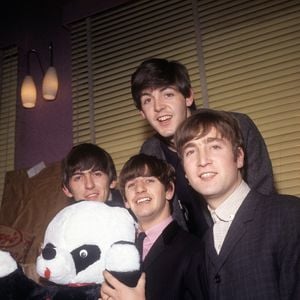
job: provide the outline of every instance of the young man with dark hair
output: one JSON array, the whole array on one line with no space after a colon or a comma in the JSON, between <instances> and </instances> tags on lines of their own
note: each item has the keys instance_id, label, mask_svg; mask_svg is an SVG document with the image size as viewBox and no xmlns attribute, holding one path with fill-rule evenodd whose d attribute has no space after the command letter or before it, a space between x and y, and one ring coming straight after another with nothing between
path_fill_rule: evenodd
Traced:
<instances>
[{"instance_id":1,"label":"young man with dark hair","mask_svg":"<svg viewBox=\"0 0 300 300\"><path fill-rule=\"evenodd\" d=\"M155 157L143 154L139 154L130 158L125 164L120 174L119 179L120 189L124 199L126 207L131 210L138 222L138 229L139 235L146 234L142 246L142 264L141 268L146 276L146 300L153 300L161 299L168 300L174 300L193 299L197 300L206 299L203 294L205 294L205 279L200 280L200 273L203 277L203 263L201 241L196 237L182 229L172 217L170 204L174 194L174 188L175 172L173 167L166 162ZM113 299L123 299L117 296L121 293L115 285L112 289L109 285L104 285L103 298L106 299L108 295ZM110 284L113 285L111 278L106 276ZM127 288L123 286L122 290ZM129 291L133 291L129 287Z\"/></svg>"},{"instance_id":2,"label":"young man with dark hair","mask_svg":"<svg viewBox=\"0 0 300 300\"><path fill-rule=\"evenodd\" d=\"M73 147L65 158L62 163L63 190L66 195L76 201L83 200L88 200L104 202L112 206L123 206L122 198L119 192L115 190L117 177L115 166L111 157L105 150L95 144L87 143L83 143Z\"/></svg>"},{"instance_id":3,"label":"young man with dark hair","mask_svg":"<svg viewBox=\"0 0 300 300\"><path fill-rule=\"evenodd\" d=\"M141 63L132 76L131 81L131 89L134 102L142 117L146 119L156 132L154 136L145 141L141 148L141 152L147 154L156 156L172 164L176 170L176 194L173 204L173 215L183 228L187 227L189 231L201 237L207 228L207 223L203 213L206 209L203 206L204 201L198 201L201 196L190 187L184 175L184 173L174 146L174 135L179 125L191 115L195 109L194 96L189 77L186 67L177 61L169 61L165 59L156 58L152 58ZM247 115L239 113L232 113L239 121L245 143L246 158L244 178L251 188L255 188L265 194L269 194L275 191L273 179L272 166L265 143L260 133L254 123Z\"/></svg>"},{"instance_id":4,"label":"young man with dark hair","mask_svg":"<svg viewBox=\"0 0 300 300\"><path fill-rule=\"evenodd\" d=\"M207 109L199 111L190 117L180 125L175 135L175 144L182 161L187 178L191 186L204 197L213 221L211 228L204 235L205 257L208 280L209 299L228 299L232 300L251 299L293 300L300 299L300 199L292 196L275 194L269 195L263 195L252 188L243 180L242 171L244 164L244 151L243 138L238 122L233 115L227 112L215 111Z\"/></svg>"}]
</instances>

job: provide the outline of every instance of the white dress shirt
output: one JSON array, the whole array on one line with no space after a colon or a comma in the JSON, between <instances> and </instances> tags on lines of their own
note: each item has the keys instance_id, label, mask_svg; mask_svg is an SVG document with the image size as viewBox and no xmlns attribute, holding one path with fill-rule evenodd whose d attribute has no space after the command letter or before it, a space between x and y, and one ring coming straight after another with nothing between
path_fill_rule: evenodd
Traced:
<instances>
[{"instance_id":1,"label":"white dress shirt","mask_svg":"<svg viewBox=\"0 0 300 300\"><path fill-rule=\"evenodd\" d=\"M246 182L242 181L241 183L235 190L221 205L216 208L218 209L212 210L208 205L208 209L212 217L214 223L213 228L214 243L216 251L219 254L226 236L234 218L236 213L246 197L250 190L250 189Z\"/></svg>"}]
</instances>

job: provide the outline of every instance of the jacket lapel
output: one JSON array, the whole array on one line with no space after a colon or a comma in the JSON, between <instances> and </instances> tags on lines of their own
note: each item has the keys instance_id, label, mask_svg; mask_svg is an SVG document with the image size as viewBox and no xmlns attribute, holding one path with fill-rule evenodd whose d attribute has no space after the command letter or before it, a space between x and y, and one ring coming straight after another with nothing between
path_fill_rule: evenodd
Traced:
<instances>
[{"instance_id":1,"label":"jacket lapel","mask_svg":"<svg viewBox=\"0 0 300 300\"><path fill-rule=\"evenodd\" d=\"M215 250L212 231L211 227L209 235L207 239L208 254L211 260L214 263L217 273L223 265L235 246L244 235L247 230L247 223L253 221L256 207L259 201L259 197L254 191L250 191L238 211L230 227L223 244L221 250L218 256Z\"/></svg>"},{"instance_id":2,"label":"jacket lapel","mask_svg":"<svg viewBox=\"0 0 300 300\"><path fill-rule=\"evenodd\" d=\"M176 221L172 221L163 231L162 233L157 239L152 246L150 250L146 256L142 264L144 270L148 268L156 259L160 254L160 253L164 251L166 245L168 245L176 234L179 228L179 226Z\"/></svg>"}]
</instances>

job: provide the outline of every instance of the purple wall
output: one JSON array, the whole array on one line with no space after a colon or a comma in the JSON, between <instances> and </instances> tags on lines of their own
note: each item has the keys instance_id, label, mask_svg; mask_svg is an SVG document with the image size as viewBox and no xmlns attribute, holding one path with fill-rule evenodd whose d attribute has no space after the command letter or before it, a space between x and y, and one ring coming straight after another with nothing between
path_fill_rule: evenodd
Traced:
<instances>
[{"instance_id":1,"label":"purple wall","mask_svg":"<svg viewBox=\"0 0 300 300\"><path fill-rule=\"evenodd\" d=\"M71 85L71 61L70 40L68 31L62 25L62 11L60 7L47 1L24 1L24 3L18 2L18 7L12 7L7 11L9 18L6 18L6 30L0 31L1 43L1 47L16 44L19 48L18 79L18 84L16 104L17 105L16 126L15 169L25 168L29 168L42 161L48 164L62 159L72 146L72 108ZM35 108L29 109L22 108L20 97L20 85L26 73L26 59L27 51L32 48L36 49L39 53L43 67L46 71L49 65L49 57L48 46L50 41L53 41L54 51L54 64L57 70L59 81L59 90L56 100L52 102L47 102L41 98L41 88L43 75L37 59L33 54L30 57L32 75L35 81L38 91L37 103Z\"/></svg>"},{"instance_id":2,"label":"purple wall","mask_svg":"<svg viewBox=\"0 0 300 300\"><path fill-rule=\"evenodd\" d=\"M27 1L19 2L18 7L12 7L6 11L2 10L1 17L8 13L9 18L0 18L0 47L16 44L20 48L19 65L19 83L17 99L16 141L15 158L15 169L29 168L42 161L49 163L61 160L72 146L72 105L71 82L71 59L70 36L66 25L73 21L96 12L128 1L129 0L109 0L105 1L87 0L70 1L65 0L49 1ZM23 108L20 101L20 86L26 72L26 54L29 49L34 48L39 52L43 67L47 69L49 63L48 54L49 41L53 41L54 62L59 78L59 91L55 101L49 102L42 99L41 93L42 74L35 55L31 55L31 70L38 89L38 96L36 108L31 109Z\"/></svg>"}]
</instances>

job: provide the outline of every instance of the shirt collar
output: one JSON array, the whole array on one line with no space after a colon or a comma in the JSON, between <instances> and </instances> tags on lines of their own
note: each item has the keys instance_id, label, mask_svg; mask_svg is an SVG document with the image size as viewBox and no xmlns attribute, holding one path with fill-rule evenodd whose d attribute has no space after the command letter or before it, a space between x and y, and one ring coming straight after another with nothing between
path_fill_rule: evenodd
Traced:
<instances>
[{"instance_id":1,"label":"shirt collar","mask_svg":"<svg viewBox=\"0 0 300 300\"><path fill-rule=\"evenodd\" d=\"M250 190L250 189L246 182L242 180L241 183L228 198L226 198L224 202L215 210L211 209L208 205L208 209L211 215L214 222L215 223L218 219L222 221L227 222L232 221L234 218L236 213L246 197Z\"/></svg>"},{"instance_id":2,"label":"shirt collar","mask_svg":"<svg viewBox=\"0 0 300 300\"><path fill-rule=\"evenodd\" d=\"M146 238L150 240L148 241L154 242L166 227L171 223L173 219L172 216L170 216L158 224L145 231L146 235Z\"/></svg>"}]
</instances>

